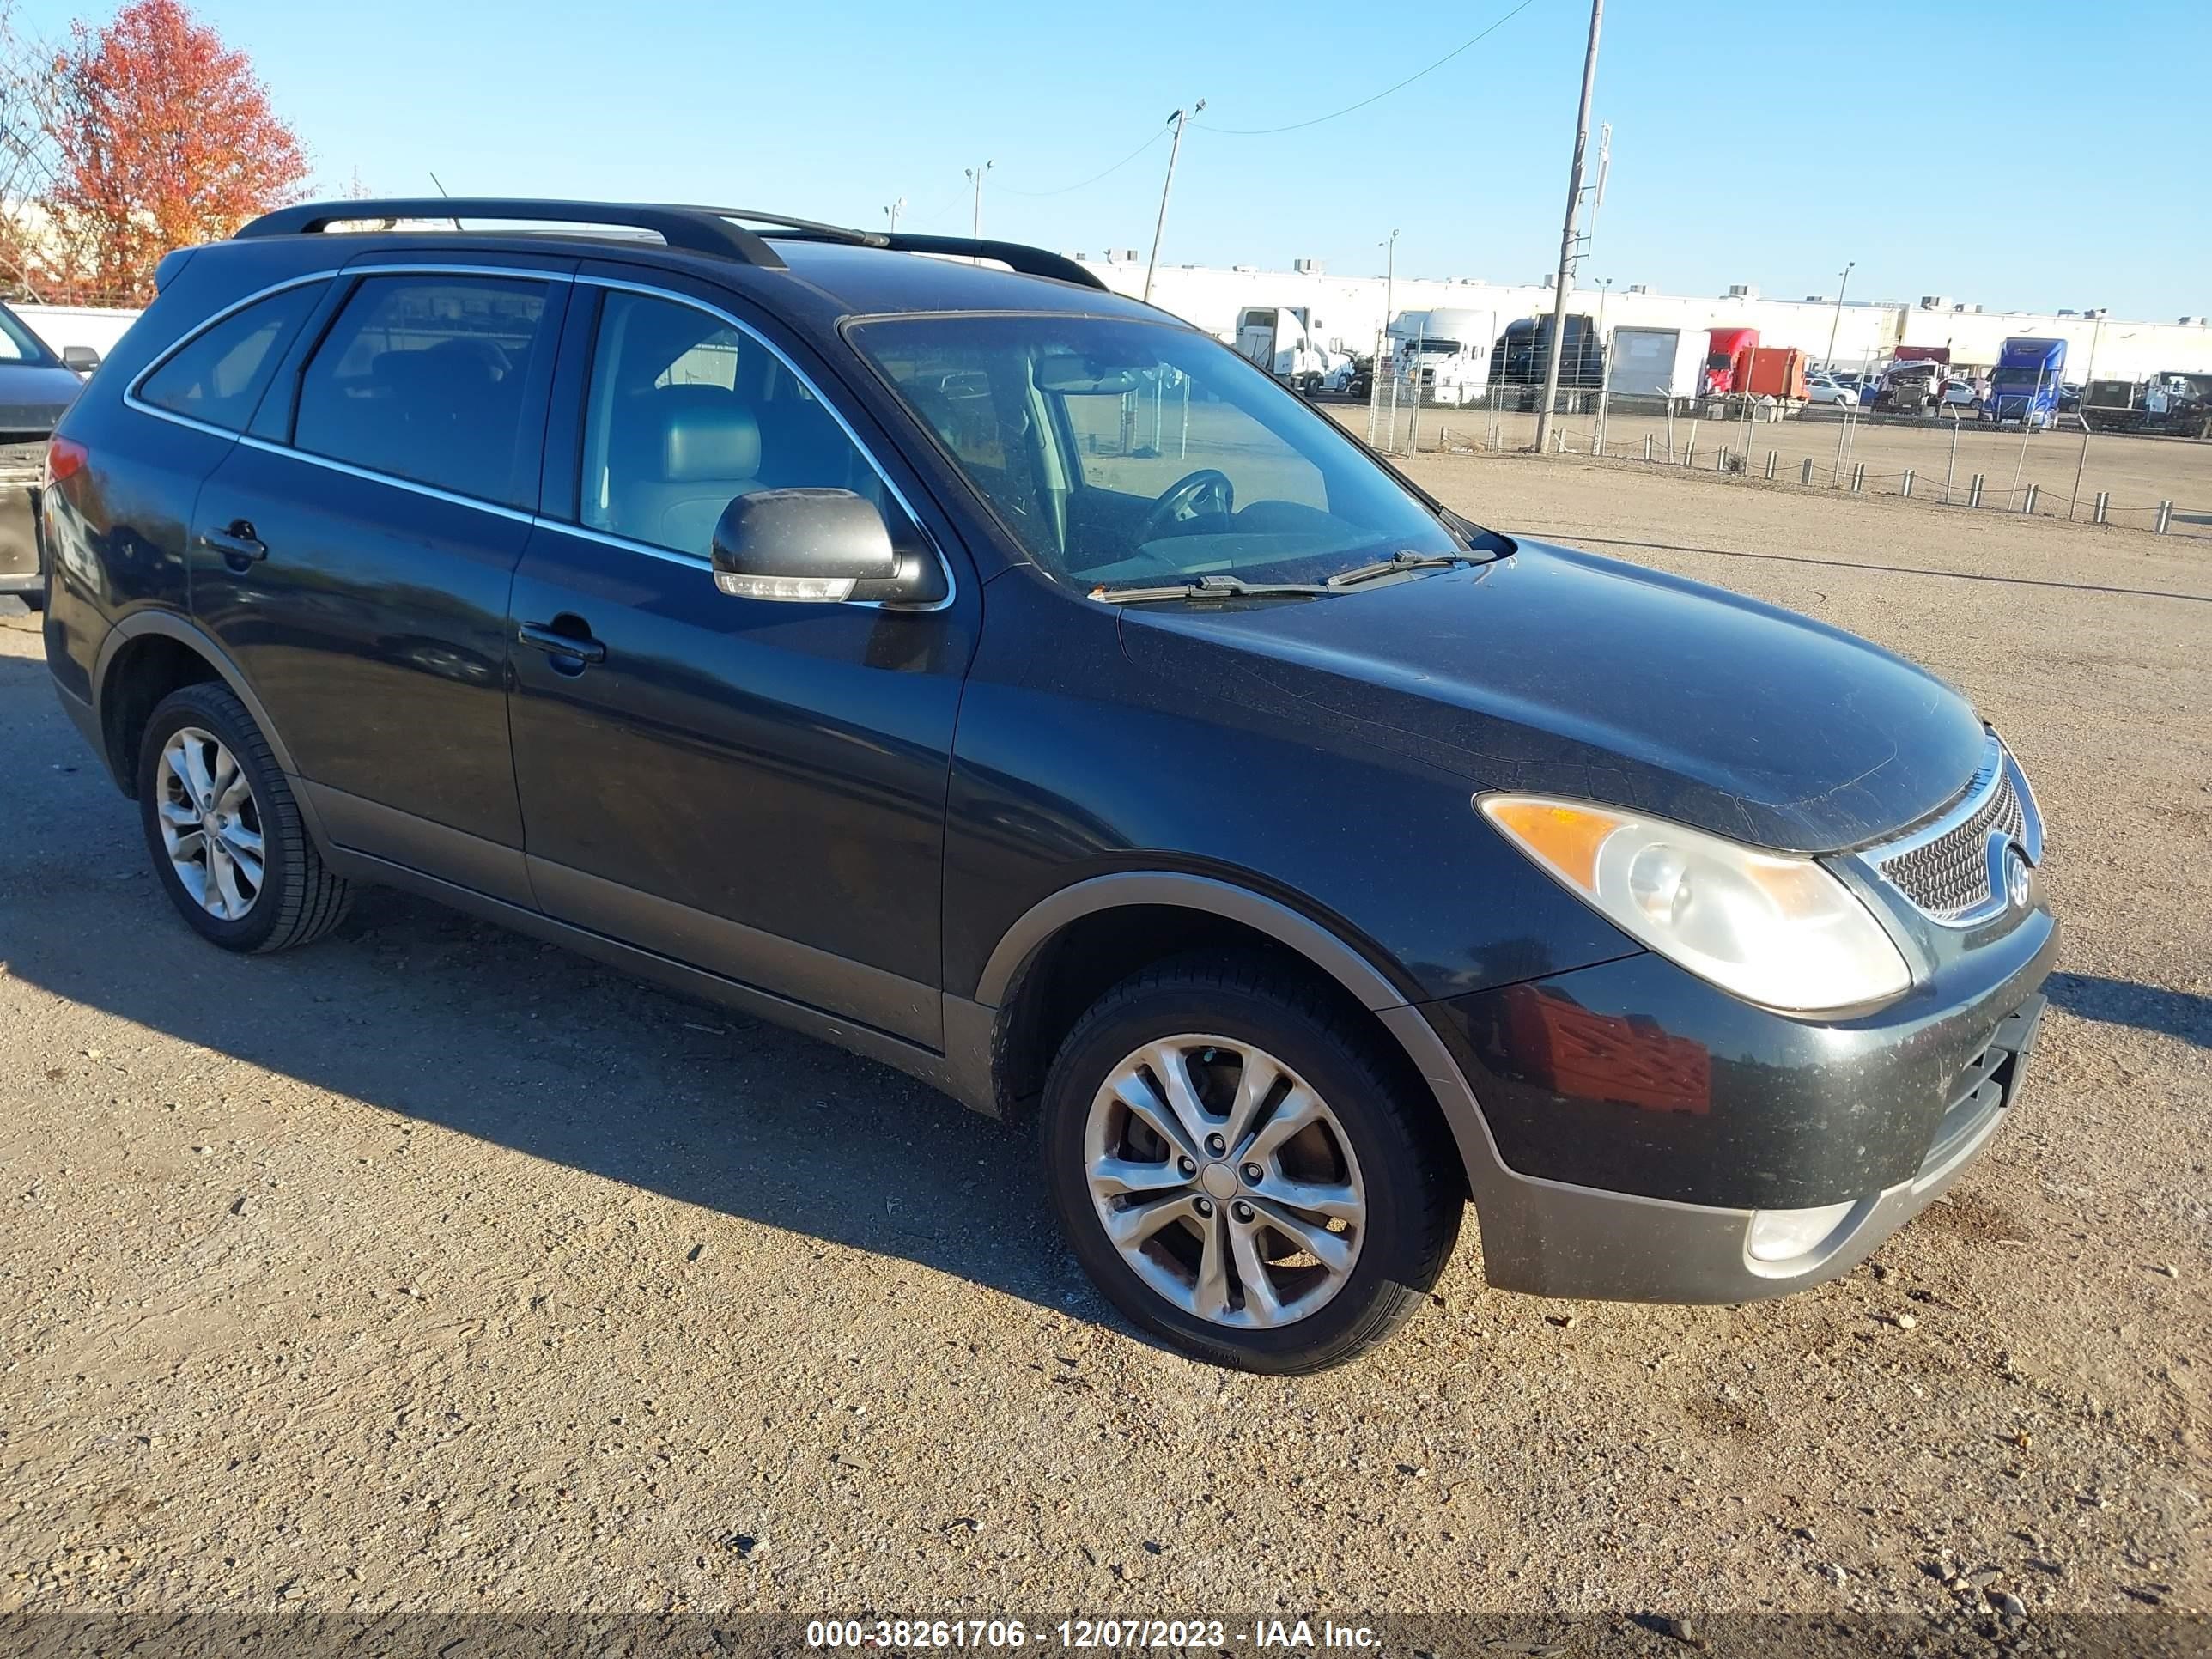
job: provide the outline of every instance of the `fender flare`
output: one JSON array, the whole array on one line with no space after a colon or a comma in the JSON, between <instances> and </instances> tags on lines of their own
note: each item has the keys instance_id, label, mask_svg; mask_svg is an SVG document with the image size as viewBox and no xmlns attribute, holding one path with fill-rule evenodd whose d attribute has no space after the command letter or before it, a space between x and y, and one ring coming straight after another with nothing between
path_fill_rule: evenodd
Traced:
<instances>
[{"instance_id":1,"label":"fender flare","mask_svg":"<svg viewBox=\"0 0 2212 1659\"><path fill-rule=\"evenodd\" d=\"M104 743L107 742L106 707L108 685L116 658L130 642L150 636L166 637L185 646L207 661L247 708L282 771L293 777L300 775L283 738L249 683L214 637L185 617L162 610L136 611L115 623L100 645L92 677L94 716ZM119 765L128 769L133 757L106 755L112 771Z\"/></svg>"},{"instance_id":2,"label":"fender flare","mask_svg":"<svg viewBox=\"0 0 2212 1659\"><path fill-rule=\"evenodd\" d=\"M974 992L975 1002L994 1009L1005 1005L1024 968L1041 945L1067 925L1089 915L1135 906L1165 906L1217 915L1252 927L1297 951L1338 982L1372 1012L1402 1007L1412 1000L1371 961L1332 931L1288 905L1223 879L1188 873L1133 871L1099 875L1065 886L1036 902L1008 928L991 953Z\"/></svg>"}]
</instances>

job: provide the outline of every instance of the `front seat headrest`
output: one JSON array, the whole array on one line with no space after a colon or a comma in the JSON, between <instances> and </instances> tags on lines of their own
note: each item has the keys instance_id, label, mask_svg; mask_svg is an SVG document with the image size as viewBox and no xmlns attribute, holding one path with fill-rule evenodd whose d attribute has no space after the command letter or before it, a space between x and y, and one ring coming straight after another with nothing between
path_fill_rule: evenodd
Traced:
<instances>
[{"instance_id":1,"label":"front seat headrest","mask_svg":"<svg viewBox=\"0 0 2212 1659\"><path fill-rule=\"evenodd\" d=\"M727 390L703 385L663 387L652 398L659 420L659 475L665 483L749 480L757 473L761 459L761 441L757 421L748 406Z\"/></svg>"}]
</instances>

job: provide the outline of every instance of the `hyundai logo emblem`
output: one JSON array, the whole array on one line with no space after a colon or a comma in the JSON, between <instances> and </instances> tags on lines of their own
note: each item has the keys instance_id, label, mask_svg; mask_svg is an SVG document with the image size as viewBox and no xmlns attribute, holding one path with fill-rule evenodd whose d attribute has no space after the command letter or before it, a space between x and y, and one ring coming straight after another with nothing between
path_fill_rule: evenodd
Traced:
<instances>
[{"instance_id":1,"label":"hyundai logo emblem","mask_svg":"<svg viewBox=\"0 0 2212 1659\"><path fill-rule=\"evenodd\" d=\"M2003 861L2005 897L2009 907L2015 909L2025 908L2030 902L2031 888L2030 868L2024 855L2017 847L2008 847L2006 851Z\"/></svg>"}]
</instances>

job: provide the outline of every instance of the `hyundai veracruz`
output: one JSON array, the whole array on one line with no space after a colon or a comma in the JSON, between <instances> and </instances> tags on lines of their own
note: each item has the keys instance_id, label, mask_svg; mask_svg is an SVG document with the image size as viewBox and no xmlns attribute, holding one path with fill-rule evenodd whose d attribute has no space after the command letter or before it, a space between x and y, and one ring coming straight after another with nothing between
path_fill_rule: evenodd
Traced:
<instances>
[{"instance_id":1,"label":"hyundai veracruz","mask_svg":"<svg viewBox=\"0 0 2212 1659\"><path fill-rule=\"evenodd\" d=\"M140 813L155 871L184 921L219 948L271 952L327 933L361 883L402 886L904 1068L982 1111L1035 1122L1050 1196L1084 1267L1144 1331L1212 1362L1282 1373L1335 1364L1381 1340L1424 1300L1473 1200L1491 1282L1550 1297L1740 1302L1847 1272L1958 1176L2016 1099L2057 939L2036 877L2043 828L2020 763L1954 689L1860 639L1758 602L1463 520L1233 351L1052 254L1011 244L856 232L738 210L443 199L291 207L163 264L157 297L58 426L46 467L47 656L62 701Z\"/></svg>"}]
</instances>

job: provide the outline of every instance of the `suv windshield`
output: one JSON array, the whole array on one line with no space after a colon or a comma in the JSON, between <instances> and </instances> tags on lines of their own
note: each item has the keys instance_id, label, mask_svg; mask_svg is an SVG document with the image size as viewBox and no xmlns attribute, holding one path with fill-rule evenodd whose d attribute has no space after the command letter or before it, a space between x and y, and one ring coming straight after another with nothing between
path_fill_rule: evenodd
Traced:
<instances>
[{"instance_id":1,"label":"suv windshield","mask_svg":"<svg viewBox=\"0 0 2212 1659\"><path fill-rule=\"evenodd\" d=\"M1154 323L1055 315L906 317L857 325L850 336L1042 568L1063 580L1120 587L1229 574L1243 580L1311 582L1402 553L1430 556L1465 552L1464 545L1326 417L1240 357L1194 330Z\"/></svg>"}]
</instances>

